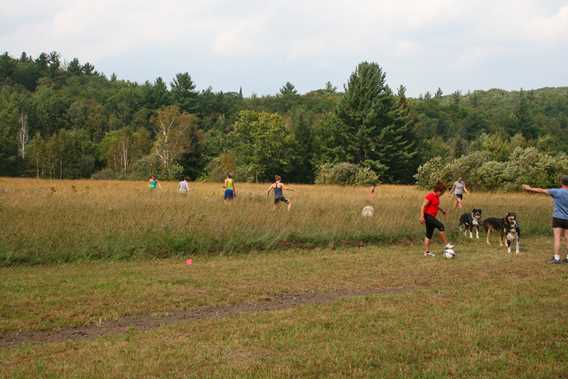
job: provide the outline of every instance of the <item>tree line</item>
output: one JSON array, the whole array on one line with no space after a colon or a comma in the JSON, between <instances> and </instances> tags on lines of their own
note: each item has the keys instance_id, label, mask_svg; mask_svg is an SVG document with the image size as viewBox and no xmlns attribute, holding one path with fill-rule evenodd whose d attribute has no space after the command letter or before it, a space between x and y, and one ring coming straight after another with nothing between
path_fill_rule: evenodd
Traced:
<instances>
[{"instance_id":1,"label":"tree line","mask_svg":"<svg viewBox=\"0 0 568 379\"><path fill-rule=\"evenodd\" d=\"M17 59L6 53L0 56L0 176L33 176L51 178L145 178L154 173L165 180L184 176L194 179L218 180L231 171L241 181L267 181L277 172L290 182L309 183L341 183L344 177L351 183L380 181L392 183L412 183L418 167L435 158L447 162L478 151L490 141L506 151L511 144L523 143L551 156L557 156L568 150L568 88L511 91L495 90L445 94L439 89L416 98L407 98L405 86L392 90L387 83L386 74L376 62L361 62L352 72L341 91L328 82L321 88L300 95L292 83L285 83L276 95L244 97L241 89L231 92L216 91L211 88L198 90L189 73L178 73L169 84L160 78L140 84L99 73L93 65L74 59L65 63L57 52L51 52L34 58L23 53Z\"/></svg>"}]
</instances>

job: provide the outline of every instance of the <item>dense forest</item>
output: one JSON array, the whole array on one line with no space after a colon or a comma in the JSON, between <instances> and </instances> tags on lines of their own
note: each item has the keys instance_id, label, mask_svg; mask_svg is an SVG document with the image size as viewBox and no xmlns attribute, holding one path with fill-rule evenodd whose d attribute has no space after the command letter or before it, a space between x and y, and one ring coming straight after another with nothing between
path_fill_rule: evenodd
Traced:
<instances>
[{"instance_id":1,"label":"dense forest","mask_svg":"<svg viewBox=\"0 0 568 379\"><path fill-rule=\"evenodd\" d=\"M530 165L536 159L542 159L547 184L560 170L568 170L565 153L568 149L568 88L549 88L513 91L493 90L446 94L439 89L416 98L407 98L404 86L394 90L387 85L386 74L378 64L364 61L355 68L340 91L328 82L321 88L301 95L289 81L274 95L244 97L240 88L228 93L209 88L198 90L189 73L180 73L168 84L161 77L141 84L106 76L90 64L74 59L65 62L57 52L33 57L24 53L15 58L6 53L0 56L0 176L33 176L49 178L146 178L153 173L164 179L175 179L183 175L192 179L218 180L231 171L241 181L267 181L277 172L289 182L310 183L365 183L379 180L390 183L413 183L417 180L425 185L443 176L431 174L444 170L449 181L457 166L465 176L474 169L469 179L478 182L483 175L501 175L502 179L481 185L489 189L501 186L507 179L508 162L522 158Z\"/></svg>"}]
</instances>

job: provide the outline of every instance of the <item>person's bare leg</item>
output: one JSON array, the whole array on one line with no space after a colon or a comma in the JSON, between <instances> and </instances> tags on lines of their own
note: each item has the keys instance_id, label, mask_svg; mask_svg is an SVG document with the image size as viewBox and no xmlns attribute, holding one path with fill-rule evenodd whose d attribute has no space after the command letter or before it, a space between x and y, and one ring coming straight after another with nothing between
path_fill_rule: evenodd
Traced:
<instances>
[{"instance_id":1,"label":"person's bare leg","mask_svg":"<svg viewBox=\"0 0 568 379\"><path fill-rule=\"evenodd\" d=\"M560 259L561 238L563 233L563 229L559 228L553 228L554 242L554 255L555 259Z\"/></svg>"},{"instance_id":2,"label":"person's bare leg","mask_svg":"<svg viewBox=\"0 0 568 379\"><path fill-rule=\"evenodd\" d=\"M456 194L454 198L455 200L455 204L454 208L462 208L462 200L463 199L459 198Z\"/></svg>"},{"instance_id":3,"label":"person's bare leg","mask_svg":"<svg viewBox=\"0 0 568 379\"><path fill-rule=\"evenodd\" d=\"M568 229L563 229L564 235L564 241L566 245L566 246L567 260L568 258Z\"/></svg>"},{"instance_id":4,"label":"person's bare leg","mask_svg":"<svg viewBox=\"0 0 568 379\"><path fill-rule=\"evenodd\" d=\"M287 210L290 211L292 206L292 202L290 200L287 205Z\"/></svg>"},{"instance_id":5,"label":"person's bare leg","mask_svg":"<svg viewBox=\"0 0 568 379\"><path fill-rule=\"evenodd\" d=\"M445 246L449 244L448 239L447 239L445 231L440 231L439 234L440 238L442 241L444 245Z\"/></svg>"},{"instance_id":6,"label":"person's bare leg","mask_svg":"<svg viewBox=\"0 0 568 379\"><path fill-rule=\"evenodd\" d=\"M430 251L429 248L430 248L430 244L431 240L425 237L424 240L424 251L425 253Z\"/></svg>"}]
</instances>

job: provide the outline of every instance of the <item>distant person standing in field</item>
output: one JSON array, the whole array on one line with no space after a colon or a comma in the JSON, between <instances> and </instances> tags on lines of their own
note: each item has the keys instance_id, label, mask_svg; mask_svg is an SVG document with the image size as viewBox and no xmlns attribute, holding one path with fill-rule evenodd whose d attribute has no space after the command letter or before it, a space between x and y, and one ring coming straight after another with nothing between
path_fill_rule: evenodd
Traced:
<instances>
[{"instance_id":1,"label":"distant person standing in field","mask_svg":"<svg viewBox=\"0 0 568 379\"><path fill-rule=\"evenodd\" d=\"M184 178L179 182L178 187L178 192L183 193L187 193L189 192L189 188L188 179L186 178Z\"/></svg>"},{"instance_id":2,"label":"distant person standing in field","mask_svg":"<svg viewBox=\"0 0 568 379\"><path fill-rule=\"evenodd\" d=\"M463 206L463 197L464 193L469 193L469 192L466 187L464 180L460 177L453 185L451 191L455 199L454 208L462 208Z\"/></svg>"},{"instance_id":3,"label":"distant person standing in field","mask_svg":"<svg viewBox=\"0 0 568 379\"><path fill-rule=\"evenodd\" d=\"M560 254L562 237L564 237L567 250L568 248L568 175L563 175L560 180L561 187L559 188L550 189L534 188L528 185L522 185L523 189L528 192L537 193L548 195L554 200L554 206L552 224L554 240L554 257L547 263L556 264L564 264L568 263L568 251L567 254L566 259L562 260Z\"/></svg>"},{"instance_id":4,"label":"distant person standing in field","mask_svg":"<svg viewBox=\"0 0 568 379\"><path fill-rule=\"evenodd\" d=\"M275 174L275 182L268 188L267 193L267 198L272 190L274 193L274 198L273 209L276 209L279 203L283 203L287 204L287 208L288 212L292 207L292 203L284 195L284 189L291 191L295 191L293 189L285 187L281 180L281 176Z\"/></svg>"},{"instance_id":5,"label":"distant person standing in field","mask_svg":"<svg viewBox=\"0 0 568 379\"><path fill-rule=\"evenodd\" d=\"M226 178L224 182L223 188L225 189L224 192L224 200L226 203L233 200L236 195L236 186L233 178L231 173L229 173Z\"/></svg>"},{"instance_id":6,"label":"distant person standing in field","mask_svg":"<svg viewBox=\"0 0 568 379\"><path fill-rule=\"evenodd\" d=\"M159 188L161 189L161 185L158 180L156 176L152 175L149 179L149 187L151 191L153 191Z\"/></svg>"},{"instance_id":7,"label":"distant person standing in field","mask_svg":"<svg viewBox=\"0 0 568 379\"><path fill-rule=\"evenodd\" d=\"M376 194L376 192L378 184L376 182L372 184L370 190L369 194L370 198L373 198Z\"/></svg>"},{"instance_id":8,"label":"distant person standing in field","mask_svg":"<svg viewBox=\"0 0 568 379\"><path fill-rule=\"evenodd\" d=\"M430 244L435 229L439 229L439 235L446 248L450 249L455 247L449 243L445 233L445 227L436 217L440 210L444 215L447 213L444 209L440 208L440 198L446 190L446 186L442 183L438 182L431 193L430 191L425 197L422 205L420 209L419 220L420 223L425 225L426 229L426 234L424 240L424 256L435 256L435 254L430 251Z\"/></svg>"}]
</instances>

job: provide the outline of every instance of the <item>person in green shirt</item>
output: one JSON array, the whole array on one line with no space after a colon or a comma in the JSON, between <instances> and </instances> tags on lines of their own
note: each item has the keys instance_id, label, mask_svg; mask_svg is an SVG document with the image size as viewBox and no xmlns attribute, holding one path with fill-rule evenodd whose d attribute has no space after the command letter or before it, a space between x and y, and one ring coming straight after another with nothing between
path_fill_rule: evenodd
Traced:
<instances>
[{"instance_id":1,"label":"person in green shirt","mask_svg":"<svg viewBox=\"0 0 568 379\"><path fill-rule=\"evenodd\" d=\"M156 176L152 175L149 179L149 187L151 191L155 190L159 188L161 189L161 185L158 180Z\"/></svg>"}]
</instances>

